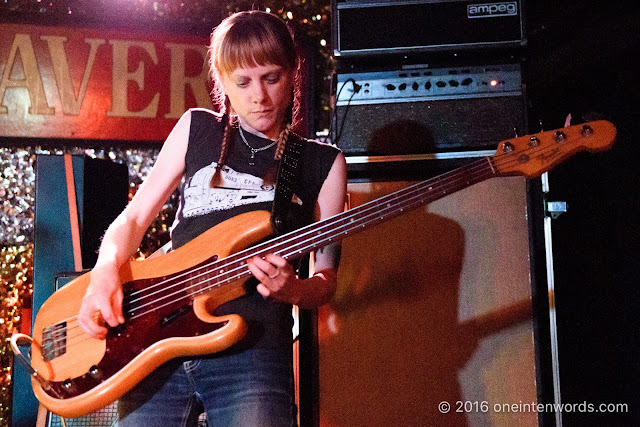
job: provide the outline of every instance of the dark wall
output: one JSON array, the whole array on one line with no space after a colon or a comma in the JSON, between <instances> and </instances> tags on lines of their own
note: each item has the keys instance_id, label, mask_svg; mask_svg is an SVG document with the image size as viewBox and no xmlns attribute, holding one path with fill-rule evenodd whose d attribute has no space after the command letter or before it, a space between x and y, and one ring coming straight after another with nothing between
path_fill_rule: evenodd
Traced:
<instances>
[{"instance_id":1,"label":"dark wall","mask_svg":"<svg viewBox=\"0 0 640 427\"><path fill-rule=\"evenodd\" d=\"M526 81L534 122L541 121L546 129L561 127L570 112L574 123L590 118L601 117L611 120L618 127L618 140L609 152L594 154L578 154L550 172L550 200L568 201L568 211L553 222L557 314L562 400L567 403L626 403L630 412L613 414L564 412L564 425L633 425L640 417L640 399L637 391L640 384L639 322L638 307L640 300L638 257L640 242L640 174L635 164L640 140L640 35L636 29L640 18L640 3L617 0L607 2L563 0L531 1L527 4L529 40L526 56Z\"/></svg>"}]
</instances>

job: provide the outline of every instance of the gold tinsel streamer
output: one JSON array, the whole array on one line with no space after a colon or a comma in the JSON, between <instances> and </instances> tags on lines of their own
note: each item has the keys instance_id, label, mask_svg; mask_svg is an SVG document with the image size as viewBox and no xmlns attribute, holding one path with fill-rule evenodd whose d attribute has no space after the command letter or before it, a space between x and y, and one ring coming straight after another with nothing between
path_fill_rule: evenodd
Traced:
<instances>
[{"instance_id":1,"label":"gold tinsel streamer","mask_svg":"<svg viewBox=\"0 0 640 427\"><path fill-rule=\"evenodd\" d=\"M19 330L22 322L30 322L31 319L22 317L22 308L26 299L30 304L33 287L33 244L29 245L0 247L0 340L0 366L2 370L0 374L0 426L7 425L10 416L11 388L11 370L13 355L9 341L14 330Z\"/></svg>"}]
</instances>

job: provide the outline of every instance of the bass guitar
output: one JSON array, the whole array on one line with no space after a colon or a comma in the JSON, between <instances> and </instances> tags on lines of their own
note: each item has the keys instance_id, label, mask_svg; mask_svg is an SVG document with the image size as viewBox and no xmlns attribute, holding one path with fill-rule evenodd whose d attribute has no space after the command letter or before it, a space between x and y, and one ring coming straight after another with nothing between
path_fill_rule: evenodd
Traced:
<instances>
[{"instance_id":1,"label":"bass guitar","mask_svg":"<svg viewBox=\"0 0 640 427\"><path fill-rule=\"evenodd\" d=\"M48 410L65 417L78 417L96 410L116 400L161 364L173 358L214 353L228 348L242 338L248 327L239 315L214 316L216 306L245 294L244 283L251 275L247 265L248 258L274 253L291 260L379 223L492 177L512 175L536 177L578 151L599 151L608 148L617 136L614 125L606 121L593 122L501 141L494 155L476 160L466 165L295 231L273 238L269 212L259 211L242 214L217 225L183 247L159 257L126 263L118 273L124 292L123 311L126 323L110 330L105 340L91 338L78 326L77 315L92 273L81 275L53 294L40 309L35 320L33 338L19 333L12 337L12 346L18 360L24 361L32 375L32 384L36 397ZM21 354L18 346L31 343L31 361Z\"/></svg>"}]
</instances>

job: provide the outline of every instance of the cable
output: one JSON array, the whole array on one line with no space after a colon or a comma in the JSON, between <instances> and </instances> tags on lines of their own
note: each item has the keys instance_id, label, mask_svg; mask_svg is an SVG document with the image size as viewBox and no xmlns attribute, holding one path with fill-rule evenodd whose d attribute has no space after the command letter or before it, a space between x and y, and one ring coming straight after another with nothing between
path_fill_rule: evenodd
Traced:
<instances>
[{"instance_id":1,"label":"cable","mask_svg":"<svg viewBox=\"0 0 640 427\"><path fill-rule=\"evenodd\" d=\"M354 95L359 92L362 86L358 84L353 78L349 78L343 83L337 93L336 98L336 105L334 105L333 113L332 128L330 134L331 139L334 145L337 145L341 137L348 110L350 106L351 101ZM344 112L342 118L340 125L338 127L337 107L337 103L341 93L345 86L350 82L353 84L353 91L348 101Z\"/></svg>"}]
</instances>

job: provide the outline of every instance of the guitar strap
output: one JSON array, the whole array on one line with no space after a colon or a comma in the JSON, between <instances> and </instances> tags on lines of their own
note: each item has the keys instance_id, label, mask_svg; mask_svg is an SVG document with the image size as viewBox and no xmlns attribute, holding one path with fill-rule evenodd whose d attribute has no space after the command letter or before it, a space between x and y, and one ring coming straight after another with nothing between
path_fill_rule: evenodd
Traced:
<instances>
[{"instance_id":1,"label":"guitar strap","mask_svg":"<svg viewBox=\"0 0 640 427\"><path fill-rule=\"evenodd\" d=\"M276 234L279 235L298 228L300 218L295 218L292 214L292 206L295 201L296 196L293 191L294 186L298 181L300 174L300 161L304 147L304 141L296 135L291 132L282 154L277 174L274 200L271 213L271 224Z\"/></svg>"},{"instance_id":2,"label":"guitar strap","mask_svg":"<svg viewBox=\"0 0 640 427\"><path fill-rule=\"evenodd\" d=\"M80 238L78 212L76 200L76 193L72 158L71 154L64 154L65 173L67 190L69 213L74 263L74 267L75 271L82 271L82 260Z\"/></svg>"}]
</instances>

